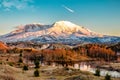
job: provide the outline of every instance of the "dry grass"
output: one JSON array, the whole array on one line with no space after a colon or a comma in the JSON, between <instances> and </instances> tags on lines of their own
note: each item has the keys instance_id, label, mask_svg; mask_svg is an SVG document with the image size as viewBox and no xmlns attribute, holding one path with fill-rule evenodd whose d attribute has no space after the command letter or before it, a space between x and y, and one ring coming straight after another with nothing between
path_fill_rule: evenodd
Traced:
<instances>
[{"instance_id":1,"label":"dry grass","mask_svg":"<svg viewBox=\"0 0 120 80\"><path fill-rule=\"evenodd\" d=\"M105 78L103 77L97 77L92 74L88 72L84 72L77 70L71 69L69 70L64 68L60 68L48 66L41 67L39 70L40 72L40 77L35 77L34 78L33 73L35 69L33 68L34 69L30 69L27 71L22 71L22 68L16 68L12 66L6 65L1 65L0 63L0 80L102 80ZM120 80L120 79L111 79L114 80Z\"/></svg>"},{"instance_id":2,"label":"dry grass","mask_svg":"<svg viewBox=\"0 0 120 80\"><path fill-rule=\"evenodd\" d=\"M15 80L15 78L9 75L0 75L0 80Z\"/></svg>"}]
</instances>

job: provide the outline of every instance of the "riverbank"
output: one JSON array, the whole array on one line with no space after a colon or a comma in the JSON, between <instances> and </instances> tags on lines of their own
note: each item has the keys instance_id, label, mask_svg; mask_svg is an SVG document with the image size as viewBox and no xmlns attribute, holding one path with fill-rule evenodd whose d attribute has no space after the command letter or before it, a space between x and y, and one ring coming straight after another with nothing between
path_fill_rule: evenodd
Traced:
<instances>
[{"instance_id":1,"label":"riverbank","mask_svg":"<svg viewBox=\"0 0 120 80\"><path fill-rule=\"evenodd\" d=\"M18 68L11 66L10 66L6 64L7 65L0 65L0 80L5 80L7 77L7 80L9 79L12 80L103 80L104 78L103 76L97 77L98 76L94 76L94 74L90 72L86 71L82 71L77 69L67 68L55 66L51 66L45 65L47 66L41 66L39 70L40 74L40 76L38 77L34 77L34 75L33 74L35 69L33 68L29 68L29 70L27 71L23 71L22 68ZM119 80L119 78L112 78L112 80Z\"/></svg>"},{"instance_id":2,"label":"riverbank","mask_svg":"<svg viewBox=\"0 0 120 80\"><path fill-rule=\"evenodd\" d=\"M112 63L106 64L99 66L100 68L112 71L115 71L120 72L120 63L116 63L110 62Z\"/></svg>"}]
</instances>

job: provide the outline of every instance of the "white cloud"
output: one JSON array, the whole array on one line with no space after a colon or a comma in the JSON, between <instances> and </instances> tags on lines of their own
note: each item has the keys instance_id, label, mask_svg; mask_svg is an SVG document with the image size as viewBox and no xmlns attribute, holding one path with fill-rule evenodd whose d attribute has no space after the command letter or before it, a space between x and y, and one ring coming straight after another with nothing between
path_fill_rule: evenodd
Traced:
<instances>
[{"instance_id":1,"label":"white cloud","mask_svg":"<svg viewBox=\"0 0 120 80\"><path fill-rule=\"evenodd\" d=\"M64 5L61 6L66 9L68 11L72 13L74 13L74 10L71 9Z\"/></svg>"},{"instance_id":2,"label":"white cloud","mask_svg":"<svg viewBox=\"0 0 120 80\"><path fill-rule=\"evenodd\" d=\"M29 3L33 3L33 0L2 0L1 3L1 4L4 9L8 9L15 8L19 10L22 9L29 8L30 4L29 6Z\"/></svg>"}]
</instances>

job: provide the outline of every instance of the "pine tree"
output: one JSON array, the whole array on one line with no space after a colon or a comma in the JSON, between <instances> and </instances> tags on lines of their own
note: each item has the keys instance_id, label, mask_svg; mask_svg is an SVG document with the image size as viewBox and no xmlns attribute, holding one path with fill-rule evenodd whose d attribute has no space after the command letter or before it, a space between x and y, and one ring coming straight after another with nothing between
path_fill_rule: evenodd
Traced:
<instances>
[{"instance_id":1,"label":"pine tree","mask_svg":"<svg viewBox=\"0 0 120 80\"><path fill-rule=\"evenodd\" d=\"M111 76L108 74L106 74L105 79L106 80L111 80Z\"/></svg>"},{"instance_id":2,"label":"pine tree","mask_svg":"<svg viewBox=\"0 0 120 80\"><path fill-rule=\"evenodd\" d=\"M22 58L20 57L18 62L21 63L23 62Z\"/></svg>"},{"instance_id":3,"label":"pine tree","mask_svg":"<svg viewBox=\"0 0 120 80\"><path fill-rule=\"evenodd\" d=\"M21 63L23 62L22 57L22 53L19 54L19 58L18 62Z\"/></svg>"},{"instance_id":4,"label":"pine tree","mask_svg":"<svg viewBox=\"0 0 120 80\"><path fill-rule=\"evenodd\" d=\"M19 57L22 57L22 53L20 53Z\"/></svg>"},{"instance_id":5,"label":"pine tree","mask_svg":"<svg viewBox=\"0 0 120 80\"><path fill-rule=\"evenodd\" d=\"M100 69L96 69L94 76L95 75L96 76L100 76Z\"/></svg>"},{"instance_id":6,"label":"pine tree","mask_svg":"<svg viewBox=\"0 0 120 80\"><path fill-rule=\"evenodd\" d=\"M23 68L24 71L27 71L28 70L28 66L26 65L24 65Z\"/></svg>"},{"instance_id":7,"label":"pine tree","mask_svg":"<svg viewBox=\"0 0 120 80\"><path fill-rule=\"evenodd\" d=\"M34 62L35 66L35 68L39 68L39 60L35 60Z\"/></svg>"},{"instance_id":8,"label":"pine tree","mask_svg":"<svg viewBox=\"0 0 120 80\"><path fill-rule=\"evenodd\" d=\"M39 77L39 72L37 68L34 72L34 76L37 77Z\"/></svg>"}]
</instances>

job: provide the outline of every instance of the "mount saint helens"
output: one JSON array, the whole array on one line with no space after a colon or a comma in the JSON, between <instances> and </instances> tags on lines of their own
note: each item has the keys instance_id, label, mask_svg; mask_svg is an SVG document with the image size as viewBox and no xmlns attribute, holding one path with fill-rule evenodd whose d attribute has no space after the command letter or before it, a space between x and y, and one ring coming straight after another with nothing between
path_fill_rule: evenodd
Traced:
<instances>
[{"instance_id":1,"label":"mount saint helens","mask_svg":"<svg viewBox=\"0 0 120 80\"><path fill-rule=\"evenodd\" d=\"M92 43L113 43L120 42L120 37L112 36L103 35L92 31L84 27L80 26L79 26L68 21L59 21L57 22L56 22L51 25L34 24L29 24L21 26L18 26L17 29L7 34L0 36L0 41L7 42L20 42L18 41L26 42L26 41L45 43L60 43L72 45L75 44Z\"/></svg>"}]
</instances>

